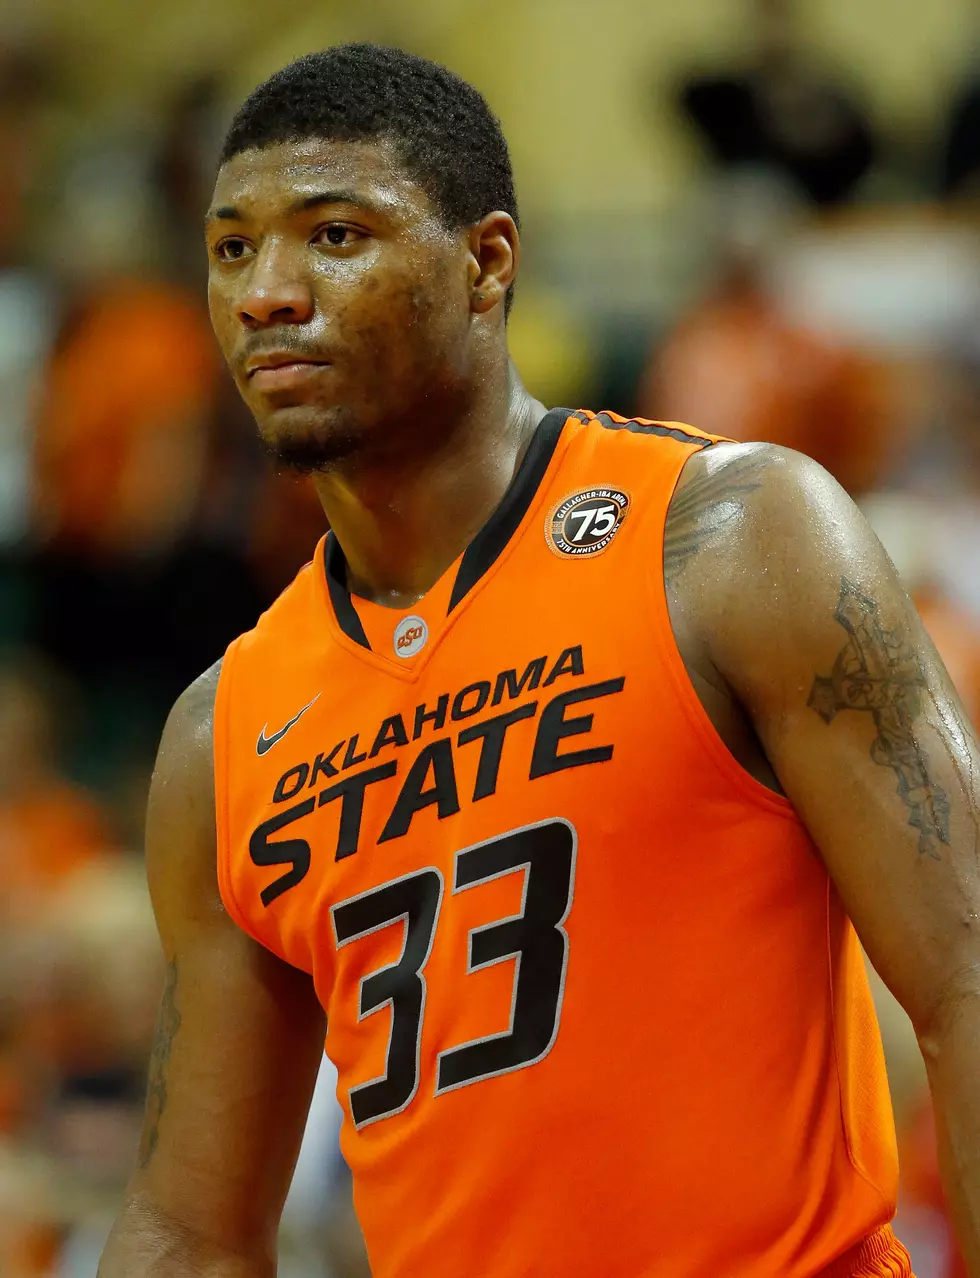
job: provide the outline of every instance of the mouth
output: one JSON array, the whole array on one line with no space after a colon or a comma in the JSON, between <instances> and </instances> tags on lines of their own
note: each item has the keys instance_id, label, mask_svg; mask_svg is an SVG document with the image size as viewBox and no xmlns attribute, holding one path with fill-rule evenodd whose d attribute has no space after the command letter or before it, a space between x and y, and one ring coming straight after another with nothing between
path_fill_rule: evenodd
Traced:
<instances>
[{"instance_id":1,"label":"mouth","mask_svg":"<svg viewBox=\"0 0 980 1278\"><path fill-rule=\"evenodd\" d=\"M246 376L251 385L262 390L284 389L302 384L319 375L322 371L330 366L330 361L312 359L287 353L277 353L252 358L246 366Z\"/></svg>"}]
</instances>

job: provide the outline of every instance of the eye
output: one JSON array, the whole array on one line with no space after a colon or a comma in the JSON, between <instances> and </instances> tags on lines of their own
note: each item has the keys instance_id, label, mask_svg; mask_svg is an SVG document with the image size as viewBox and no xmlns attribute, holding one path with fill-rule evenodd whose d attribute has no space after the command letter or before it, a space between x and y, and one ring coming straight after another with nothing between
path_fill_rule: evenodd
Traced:
<instances>
[{"instance_id":1,"label":"eye","mask_svg":"<svg viewBox=\"0 0 980 1278\"><path fill-rule=\"evenodd\" d=\"M320 229L316 234L314 242L328 245L332 247L350 247L363 237L363 233L355 228L345 224L333 223Z\"/></svg>"},{"instance_id":2,"label":"eye","mask_svg":"<svg viewBox=\"0 0 980 1278\"><path fill-rule=\"evenodd\" d=\"M213 251L215 256L220 260L229 262L239 261L251 253L251 246L243 239L236 237L228 237L217 244Z\"/></svg>"}]
</instances>

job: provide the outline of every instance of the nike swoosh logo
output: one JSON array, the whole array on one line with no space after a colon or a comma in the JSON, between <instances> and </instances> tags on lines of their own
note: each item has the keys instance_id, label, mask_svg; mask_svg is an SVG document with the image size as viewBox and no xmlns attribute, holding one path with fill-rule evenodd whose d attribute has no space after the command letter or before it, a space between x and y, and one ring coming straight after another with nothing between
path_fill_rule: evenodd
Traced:
<instances>
[{"instance_id":1,"label":"nike swoosh logo","mask_svg":"<svg viewBox=\"0 0 980 1278\"><path fill-rule=\"evenodd\" d=\"M262 756L272 748L301 718L315 703L319 699L319 693L279 730L270 736L265 735L268 724L264 725L257 739L256 750L257 755Z\"/></svg>"}]
</instances>

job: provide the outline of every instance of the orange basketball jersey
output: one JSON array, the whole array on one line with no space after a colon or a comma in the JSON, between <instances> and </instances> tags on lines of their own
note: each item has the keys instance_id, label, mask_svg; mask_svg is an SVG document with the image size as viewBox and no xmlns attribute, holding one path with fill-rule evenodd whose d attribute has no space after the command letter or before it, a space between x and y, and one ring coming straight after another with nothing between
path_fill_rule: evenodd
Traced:
<instances>
[{"instance_id":1,"label":"orange basketball jersey","mask_svg":"<svg viewBox=\"0 0 980 1278\"><path fill-rule=\"evenodd\" d=\"M744 773L726 750L700 706L672 637L661 568L668 501L687 457L715 441L687 427L555 409L543 419L508 493L461 557L414 608L399 613L349 597L341 549L331 534L268 613L228 649L217 694L215 744L220 886L229 914L262 945L312 976L328 1017L327 1051L339 1070L343 1141L375 1278L790 1278L910 1274L907 1255L888 1227L896 1204L897 1158L880 1042L857 941L818 855L789 804Z\"/></svg>"}]
</instances>

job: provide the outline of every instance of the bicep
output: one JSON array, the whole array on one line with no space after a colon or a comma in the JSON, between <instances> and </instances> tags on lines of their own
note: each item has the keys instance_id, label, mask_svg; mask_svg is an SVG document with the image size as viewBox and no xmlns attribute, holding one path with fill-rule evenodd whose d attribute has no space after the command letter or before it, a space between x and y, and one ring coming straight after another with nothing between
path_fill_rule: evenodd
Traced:
<instances>
[{"instance_id":1,"label":"bicep","mask_svg":"<svg viewBox=\"0 0 980 1278\"><path fill-rule=\"evenodd\" d=\"M324 1023L307 990L309 981L243 937L215 936L172 944L168 958L168 974L148 1083L146 1119L133 1191L150 1195L155 1206L194 1232L205 1232L214 1243L237 1245L251 1237L274 1234L297 1156L322 1049Z\"/></svg>"},{"instance_id":2,"label":"bicep","mask_svg":"<svg viewBox=\"0 0 980 1278\"><path fill-rule=\"evenodd\" d=\"M151 793L147 825L147 861L151 892L167 966L167 977L148 1080L147 1107L138 1165L129 1192L217 1246L259 1245L273 1240L299 1147L323 1047L324 1019L308 976L286 965L244 934L224 911L217 887L209 722L206 731L191 729L178 718L165 732Z\"/></svg>"},{"instance_id":3,"label":"bicep","mask_svg":"<svg viewBox=\"0 0 980 1278\"><path fill-rule=\"evenodd\" d=\"M728 623L715 635L720 667L751 716L785 792L810 830L873 962L918 1026L925 1025L945 996L980 967L980 757L975 736L948 677L888 557L857 509L830 478L806 459L790 458L746 518L740 570L730 584Z\"/></svg>"}]
</instances>

